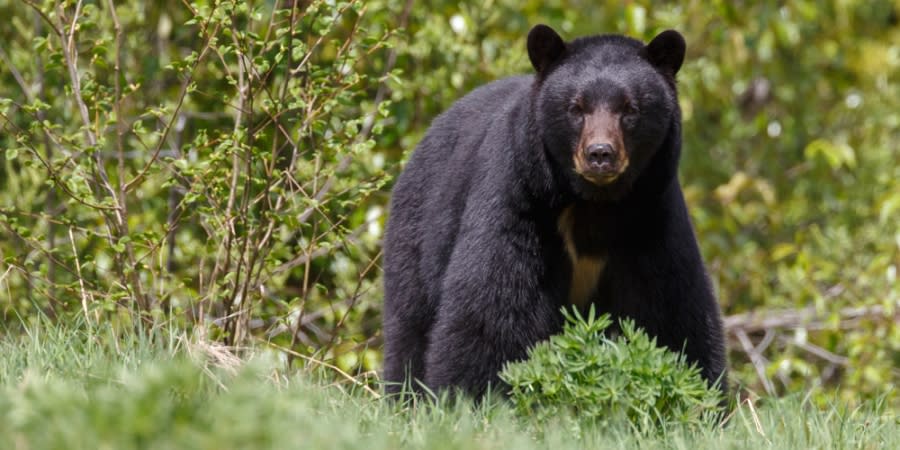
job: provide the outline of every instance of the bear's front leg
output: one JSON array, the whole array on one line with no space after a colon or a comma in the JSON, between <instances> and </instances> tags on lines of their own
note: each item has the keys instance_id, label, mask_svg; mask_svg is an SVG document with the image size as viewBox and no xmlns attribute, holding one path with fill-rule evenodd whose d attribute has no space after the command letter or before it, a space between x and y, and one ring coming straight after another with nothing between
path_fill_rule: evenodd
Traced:
<instances>
[{"instance_id":1,"label":"bear's front leg","mask_svg":"<svg viewBox=\"0 0 900 450\"><path fill-rule=\"evenodd\" d=\"M505 363L526 358L529 347L561 330L560 297L553 294L553 283L548 280L546 267L540 256L537 239L530 239L527 233L508 233L502 236L475 238L471 236L462 238L455 249L443 282L436 322L431 332L426 358L426 384L431 390L438 391L448 388L457 388L476 398L482 396L490 385L495 389L503 389L498 375Z\"/></svg>"}]
</instances>

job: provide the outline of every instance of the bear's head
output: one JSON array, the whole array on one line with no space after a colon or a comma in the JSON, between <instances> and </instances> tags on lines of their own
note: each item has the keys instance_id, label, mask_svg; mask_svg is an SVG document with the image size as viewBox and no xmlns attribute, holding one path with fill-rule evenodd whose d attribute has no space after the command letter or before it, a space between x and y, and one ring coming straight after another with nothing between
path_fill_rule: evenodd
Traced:
<instances>
[{"instance_id":1,"label":"bear's head","mask_svg":"<svg viewBox=\"0 0 900 450\"><path fill-rule=\"evenodd\" d=\"M529 57L536 71L534 113L541 142L556 164L563 169L576 195L593 200L615 200L627 194L672 133L680 133L680 116L675 87L675 76L682 64L685 52L685 41L677 31L663 31L646 45L637 40L617 35L592 36L566 42L552 29L545 25L536 25L529 33L527 43Z\"/></svg>"}]
</instances>

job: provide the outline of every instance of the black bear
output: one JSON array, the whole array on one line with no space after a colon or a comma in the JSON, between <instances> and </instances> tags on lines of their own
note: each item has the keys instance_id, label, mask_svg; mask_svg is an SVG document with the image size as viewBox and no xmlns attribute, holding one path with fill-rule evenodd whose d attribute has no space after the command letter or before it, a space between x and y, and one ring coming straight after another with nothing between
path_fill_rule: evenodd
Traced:
<instances>
[{"instance_id":1,"label":"black bear","mask_svg":"<svg viewBox=\"0 0 900 450\"><path fill-rule=\"evenodd\" d=\"M386 390L395 393L407 379L415 390L423 386L436 391L452 387L479 398L490 384L501 389L498 373L506 362L523 359L532 345L562 330L561 307L572 304L632 319L661 343L699 365L706 380L725 390L725 348L720 313L697 244L677 176L681 142L681 119L674 80L685 55L685 42L677 31L661 32L648 44L621 35L597 35L566 42L549 26L537 25L528 33L527 50L536 74L499 80L472 91L435 120L394 186L384 245L384 322Z\"/></svg>"}]
</instances>

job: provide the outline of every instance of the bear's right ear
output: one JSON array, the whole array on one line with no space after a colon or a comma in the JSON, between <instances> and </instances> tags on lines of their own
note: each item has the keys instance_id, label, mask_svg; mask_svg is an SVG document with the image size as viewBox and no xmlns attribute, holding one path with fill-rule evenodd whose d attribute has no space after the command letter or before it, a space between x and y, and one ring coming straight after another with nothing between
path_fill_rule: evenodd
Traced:
<instances>
[{"instance_id":1,"label":"bear's right ear","mask_svg":"<svg viewBox=\"0 0 900 450\"><path fill-rule=\"evenodd\" d=\"M539 74L544 72L553 63L558 60L564 55L566 48L565 42L552 28L546 25L540 24L533 27L530 31L527 38L527 47L530 60L534 68Z\"/></svg>"}]
</instances>

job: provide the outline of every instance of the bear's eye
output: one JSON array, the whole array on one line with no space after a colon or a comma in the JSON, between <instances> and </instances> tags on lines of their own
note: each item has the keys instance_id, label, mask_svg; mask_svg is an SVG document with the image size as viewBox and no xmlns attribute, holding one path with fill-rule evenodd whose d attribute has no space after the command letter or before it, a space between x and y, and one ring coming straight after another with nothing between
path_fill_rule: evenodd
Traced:
<instances>
[{"instance_id":1,"label":"bear's eye","mask_svg":"<svg viewBox=\"0 0 900 450\"><path fill-rule=\"evenodd\" d=\"M568 109L569 113L575 116L580 116L584 114L584 110L580 99L575 99L577 100L572 101Z\"/></svg>"},{"instance_id":2,"label":"bear's eye","mask_svg":"<svg viewBox=\"0 0 900 450\"><path fill-rule=\"evenodd\" d=\"M623 106L623 114L629 116L638 114L638 109L636 105L631 101L626 101Z\"/></svg>"}]
</instances>

